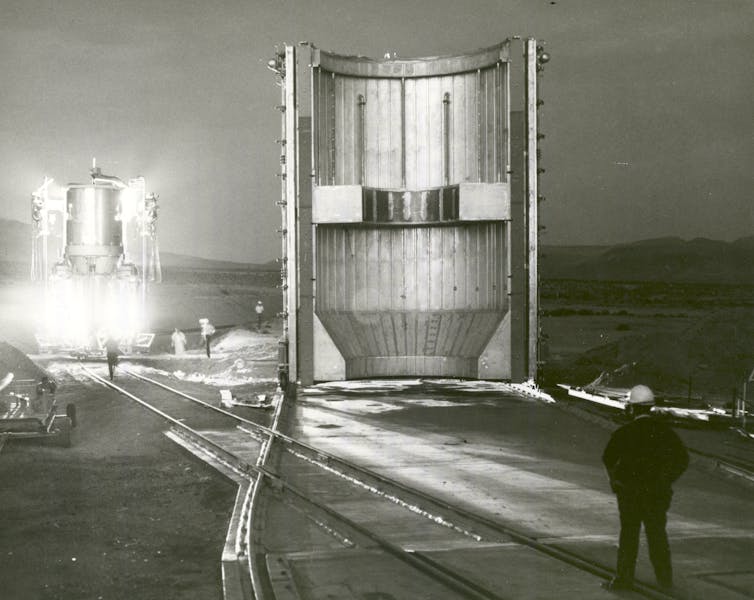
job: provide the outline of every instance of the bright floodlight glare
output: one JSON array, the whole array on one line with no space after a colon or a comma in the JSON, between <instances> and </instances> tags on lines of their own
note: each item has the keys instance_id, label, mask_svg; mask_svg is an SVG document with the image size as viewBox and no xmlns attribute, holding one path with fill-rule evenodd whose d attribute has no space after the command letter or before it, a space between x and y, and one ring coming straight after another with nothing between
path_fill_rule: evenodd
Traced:
<instances>
[{"instance_id":1,"label":"bright floodlight glare","mask_svg":"<svg viewBox=\"0 0 754 600\"><path fill-rule=\"evenodd\" d=\"M122 340L129 340L135 338L136 334L144 328L144 318L139 291L125 281L119 280L102 281L63 279L54 280L45 298L45 306L39 332L42 338L58 340L67 346L78 347L91 347L97 338L103 339L109 336Z\"/></svg>"}]
</instances>

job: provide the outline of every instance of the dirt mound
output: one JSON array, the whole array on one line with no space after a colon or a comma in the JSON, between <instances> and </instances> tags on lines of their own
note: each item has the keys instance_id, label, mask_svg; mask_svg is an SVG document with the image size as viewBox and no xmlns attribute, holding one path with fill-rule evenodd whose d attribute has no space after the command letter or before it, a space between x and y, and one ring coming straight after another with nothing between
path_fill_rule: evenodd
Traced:
<instances>
[{"instance_id":1,"label":"dirt mound","mask_svg":"<svg viewBox=\"0 0 754 600\"><path fill-rule=\"evenodd\" d=\"M257 333L242 327L236 327L219 336L216 336L211 343L211 347L213 351L228 353L234 353L242 352L250 358L255 358L259 360L275 359L277 348L277 337L273 334Z\"/></svg>"},{"instance_id":2,"label":"dirt mound","mask_svg":"<svg viewBox=\"0 0 754 600\"><path fill-rule=\"evenodd\" d=\"M34 379L39 380L42 376L46 374L41 368L28 358L28 356L13 346L5 342L0 342L0 377L9 372L13 373L16 379Z\"/></svg>"},{"instance_id":3,"label":"dirt mound","mask_svg":"<svg viewBox=\"0 0 754 600\"><path fill-rule=\"evenodd\" d=\"M246 386L255 390L260 386L274 390L277 379L277 357L279 332L266 331L259 333L240 327L236 327L214 338L211 343L211 358L206 357L204 346L193 348L180 355L166 352L155 352L145 355L122 356L119 367L149 376L154 374L221 388ZM70 374L65 365L57 365L53 363L49 367L60 379ZM87 376L82 376L82 381L87 381Z\"/></svg>"},{"instance_id":4,"label":"dirt mound","mask_svg":"<svg viewBox=\"0 0 754 600\"><path fill-rule=\"evenodd\" d=\"M721 405L730 402L735 394L741 393L743 383L754 367L754 308L741 308L712 314L698 321L680 335L670 336L661 331L654 333L626 337L618 341L592 349L575 358L571 363L558 366L559 378L569 373L568 380L578 385L585 385L605 372L601 383L618 387L629 387L638 383L644 383L667 395L702 398L707 402Z\"/></svg>"}]
</instances>

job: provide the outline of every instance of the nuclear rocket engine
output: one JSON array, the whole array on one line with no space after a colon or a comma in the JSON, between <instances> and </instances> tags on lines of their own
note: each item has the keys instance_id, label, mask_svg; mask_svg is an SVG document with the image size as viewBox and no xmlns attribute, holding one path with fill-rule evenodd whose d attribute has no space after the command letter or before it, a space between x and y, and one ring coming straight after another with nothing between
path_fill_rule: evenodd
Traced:
<instances>
[{"instance_id":1,"label":"nuclear rocket engine","mask_svg":"<svg viewBox=\"0 0 754 600\"><path fill-rule=\"evenodd\" d=\"M100 169L93 165L90 183L55 187L52 180L46 178L42 186L32 194L32 280L40 282L43 301L37 331L37 340L41 351L60 350L86 353L100 351L107 337L116 337L123 349L147 350L155 336L148 331L146 298L148 284L161 281L156 225L158 203L156 194L146 194L144 177L132 179L127 183L116 177L102 174Z\"/></svg>"}]
</instances>

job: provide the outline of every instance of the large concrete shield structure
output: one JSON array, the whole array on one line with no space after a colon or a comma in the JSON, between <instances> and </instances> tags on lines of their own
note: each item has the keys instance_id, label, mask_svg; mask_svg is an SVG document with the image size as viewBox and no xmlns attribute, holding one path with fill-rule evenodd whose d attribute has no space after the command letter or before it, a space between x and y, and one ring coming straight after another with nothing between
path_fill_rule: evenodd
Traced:
<instances>
[{"instance_id":1,"label":"large concrete shield structure","mask_svg":"<svg viewBox=\"0 0 754 600\"><path fill-rule=\"evenodd\" d=\"M475 378L520 381L536 378L538 329L537 310L537 158L537 76L546 55L535 40L511 41L465 55L415 59L389 57L379 60L334 54L312 47L286 46L269 65L280 76L282 121L281 156L285 314L283 361L291 380L303 383L360 378L418 376Z\"/></svg>"}]
</instances>

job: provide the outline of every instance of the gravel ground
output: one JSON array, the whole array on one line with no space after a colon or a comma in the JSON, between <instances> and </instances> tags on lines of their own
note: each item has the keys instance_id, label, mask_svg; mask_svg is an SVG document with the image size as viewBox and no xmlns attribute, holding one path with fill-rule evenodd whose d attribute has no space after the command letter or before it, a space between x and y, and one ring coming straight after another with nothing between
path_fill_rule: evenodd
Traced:
<instances>
[{"instance_id":1,"label":"gravel ground","mask_svg":"<svg viewBox=\"0 0 754 600\"><path fill-rule=\"evenodd\" d=\"M126 399L103 388L64 380L57 395L61 405L75 401L79 420L71 449L47 445L38 440L8 442L0 454L0 596L3 600L170 599L221 598L220 555L235 496L235 485L164 438L165 422ZM0 351L0 363L14 360L6 345ZM23 370L17 377L34 375Z\"/></svg>"},{"instance_id":2,"label":"gravel ground","mask_svg":"<svg viewBox=\"0 0 754 600\"><path fill-rule=\"evenodd\" d=\"M69 379L50 366L50 372L59 381L58 404L76 403L79 423L70 449L34 442L9 441L0 453L0 600L221 599L221 553L237 487L164 437L165 422L134 403L103 388ZM151 355L141 362L144 369L157 369L178 382L178 370L192 386L206 386L209 396L219 399L218 388L233 386L234 394L254 394L274 387L275 365L280 324L276 317L282 297L274 288L278 273L192 273L166 269L164 285L150 288L150 310L154 315L153 330L157 332ZM38 379L43 373L24 353L36 353L33 332L35 288L26 281L28 267L6 277L0 289L0 304L5 308L0 318L0 377L12 371L17 379ZM251 308L259 298L265 302L267 321L255 338L231 336L233 325L256 321ZM199 338L197 318L207 315L219 330L214 345L220 344L211 361L204 359ZM169 336L175 325L185 329L190 350L179 365L170 354ZM267 361L259 373L254 361Z\"/></svg>"}]
</instances>

